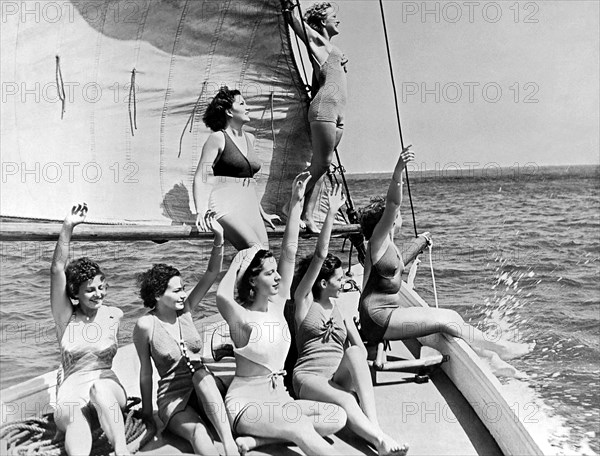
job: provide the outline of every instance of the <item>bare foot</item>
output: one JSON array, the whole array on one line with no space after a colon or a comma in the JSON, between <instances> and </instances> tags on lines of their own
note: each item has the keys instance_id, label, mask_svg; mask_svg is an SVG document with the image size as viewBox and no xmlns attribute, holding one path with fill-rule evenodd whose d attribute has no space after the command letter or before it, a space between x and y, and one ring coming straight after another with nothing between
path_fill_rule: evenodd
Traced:
<instances>
[{"instance_id":1,"label":"bare foot","mask_svg":"<svg viewBox=\"0 0 600 456\"><path fill-rule=\"evenodd\" d=\"M312 219L306 219L304 221L306 228L305 228L307 233L318 234L320 233L320 230L316 224Z\"/></svg>"},{"instance_id":2,"label":"bare foot","mask_svg":"<svg viewBox=\"0 0 600 456\"><path fill-rule=\"evenodd\" d=\"M531 352L535 347L535 342L531 343L520 343L505 341L502 348L496 352L500 358L505 361L521 357Z\"/></svg>"},{"instance_id":3,"label":"bare foot","mask_svg":"<svg viewBox=\"0 0 600 456\"><path fill-rule=\"evenodd\" d=\"M407 444L400 444L396 442L393 438L385 434L377 446L377 451L379 456L405 456L408 452L409 448Z\"/></svg>"},{"instance_id":4,"label":"bare foot","mask_svg":"<svg viewBox=\"0 0 600 456\"><path fill-rule=\"evenodd\" d=\"M248 452L260 446L276 443L283 442L278 439L267 438L263 437L245 436L241 436L235 439L238 449L240 455L244 456Z\"/></svg>"}]
</instances>

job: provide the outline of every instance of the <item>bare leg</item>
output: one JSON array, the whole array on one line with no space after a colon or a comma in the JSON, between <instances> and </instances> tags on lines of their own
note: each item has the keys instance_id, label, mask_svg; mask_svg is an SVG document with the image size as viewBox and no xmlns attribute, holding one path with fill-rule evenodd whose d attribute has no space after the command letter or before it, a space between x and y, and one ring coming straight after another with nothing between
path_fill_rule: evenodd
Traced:
<instances>
[{"instance_id":1,"label":"bare leg","mask_svg":"<svg viewBox=\"0 0 600 456\"><path fill-rule=\"evenodd\" d=\"M330 403L330 401L320 402L316 400L304 399L300 399L295 402L300 405L303 414L309 418L313 424L313 426L319 435L324 436L332 435L343 429L347 422L347 415L343 407L336 404Z\"/></svg>"},{"instance_id":2,"label":"bare leg","mask_svg":"<svg viewBox=\"0 0 600 456\"><path fill-rule=\"evenodd\" d=\"M190 442L196 454L215 456L219 456L219 453L204 423L203 423L195 410L188 406L182 411L174 415L169 422L168 429L175 434Z\"/></svg>"},{"instance_id":3,"label":"bare leg","mask_svg":"<svg viewBox=\"0 0 600 456\"><path fill-rule=\"evenodd\" d=\"M124 391L115 381L106 379L101 379L94 382L90 389L90 401L97 411L99 422L109 441L113 446L116 456L131 454L126 446L125 427L122 411L126 404L126 397Z\"/></svg>"},{"instance_id":4,"label":"bare leg","mask_svg":"<svg viewBox=\"0 0 600 456\"><path fill-rule=\"evenodd\" d=\"M440 332L464 339L469 344L479 349L489 350L498 354L501 359L506 360L525 355L533 349L533 344L517 343L500 339L493 340L481 331L466 323L458 313L449 309L426 308L420 307L411 307L409 308L398 308L393 311L384 338L391 340L398 340L424 336Z\"/></svg>"},{"instance_id":5,"label":"bare leg","mask_svg":"<svg viewBox=\"0 0 600 456\"><path fill-rule=\"evenodd\" d=\"M216 430L224 446L226 455L229 456L237 455L239 453L237 445L233 438L230 425L229 420L225 411L225 406L220 392L213 376L201 371L195 373L193 378L195 391L210 421Z\"/></svg>"},{"instance_id":6,"label":"bare leg","mask_svg":"<svg viewBox=\"0 0 600 456\"><path fill-rule=\"evenodd\" d=\"M355 433L376 447L379 455L402 455L406 454L407 449L406 445L402 446L400 445L382 431L378 424L371 421L365 414L357 402L353 394L343 389L337 384L323 377L315 375L305 380L301 392L303 398L333 403L343 408L347 412L348 428Z\"/></svg>"},{"instance_id":7,"label":"bare leg","mask_svg":"<svg viewBox=\"0 0 600 456\"><path fill-rule=\"evenodd\" d=\"M313 213L316 202L312 197L316 182L325 174L328 169L333 157L334 150L341 139L343 131L337 127L335 122L312 121L311 124L311 137L313 153L310 165L308 169L312 176L310 181L308 182L305 194L305 202L301 218L306 223L307 231L318 232L318 230L313 219Z\"/></svg>"},{"instance_id":8,"label":"bare leg","mask_svg":"<svg viewBox=\"0 0 600 456\"><path fill-rule=\"evenodd\" d=\"M340 454L318 434L309 418L303 414L301 409L295 401L281 405L272 403L263 404L258 401L252 405L252 413L248 408L239 421L236 430L241 434L254 436L274 438L279 440L294 442L307 456L328 455L338 455Z\"/></svg>"},{"instance_id":9,"label":"bare leg","mask_svg":"<svg viewBox=\"0 0 600 456\"><path fill-rule=\"evenodd\" d=\"M257 245L268 248L268 240L265 227L261 219L262 231L264 231L264 236L258 236L256 231L260 231L260 227L256 227L249 224L249 221L240 214L228 214L218 219L224 230L224 238L228 240L237 250L242 250Z\"/></svg>"},{"instance_id":10,"label":"bare leg","mask_svg":"<svg viewBox=\"0 0 600 456\"><path fill-rule=\"evenodd\" d=\"M60 406L55 415L55 422L58 429L65 432L65 450L67 454L71 456L86 455L90 455L92 444L92 436L90 426L82 412L80 406L74 406L70 404L65 404Z\"/></svg>"},{"instance_id":11,"label":"bare leg","mask_svg":"<svg viewBox=\"0 0 600 456\"><path fill-rule=\"evenodd\" d=\"M240 455L244 456L248 452L258 447L272 444L285 442L284 440L271 438L250 436L241 436L235 439Z\"/></svg>"}]
</instances>

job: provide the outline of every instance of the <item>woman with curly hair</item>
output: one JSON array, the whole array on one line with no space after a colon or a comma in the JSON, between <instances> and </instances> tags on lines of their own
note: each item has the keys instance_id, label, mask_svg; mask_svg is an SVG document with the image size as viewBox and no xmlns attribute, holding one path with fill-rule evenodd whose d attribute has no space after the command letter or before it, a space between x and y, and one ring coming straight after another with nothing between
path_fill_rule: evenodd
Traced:
<instances>
[{"instance_id":1,"label":"woman with curly hair","mask_svg":"<svg viewBox=\"0 0 600 456\"><path fill-rule=\"evenodd\" d=\"M481 355L490 358L498 366L510 367L503 361L524 355L532 350L534 344L518 343L502 340L493 340L477 329L467 324L456 311L448 309L404 306L400 292L401 282L401 275L405 267L401 256L394 243L394 236L401 226L400 208L402 200L403 172L407 163L414 159L414 153L407 149L402 151L395 167L385 200L377 199L360 212L360 221L363 233L368 242L367 254L365 262L364 285L359 304L361 327L363 337L374 344L384 340L399 340L424 336L439 332L464 339Z\"/></svg>"},{"instance_id":2,"label":"woman with curly hair","mask_svg":"<svg viewBox=\"0 0 600 456\"><path fill-rule=\"evenodd\" d=\"M196 454L219 455L201 414L207 416L219 435L227 456L238 455L238 448L233 438L228 420L224 411L222 396L214 376L201 361L202 339L194 324L191 312L201 301L216 279L221 269L223 248L223 230L210 211L203 222L215 233L214 243L207 270L191 292L186 294L179 270L166 264L156 264L150 269L139 275L140 293L144 306L152 309L149 313L139 318L134 329L133 338L141 365L140 374L140 387L142 399L142 414L146 422L153 423L153 404L152 400L153 376L152 360L160 376L157 394L158 414L164 427L190 442Z\"/></svg>"},{"instance_id":3,"label":"woman with curly hair","mask_svg":"<svg viewBox=\"0 0 600 456\"><path fill-rule=\"evenodd\" d=\"M302 259L294 282L298 284L294 293L294 315L298 356L293 375L294 390L299 398L336 404L346 410L348 428L373 445L380 456L404 456L408 449L406 445L400 445L381 429L377 417L374 392L367 360L367 352L352 318L347 319L337 303L343 284L342 261L327 251L335 215L344 202L343 195L338 185L329 193L329 209L313 255Z\"/></svg>"},{"instance_id":4,"label":"woman with curly hair","mask_svg":"<svg viewBox=\"0 0 600 456\"><path fill-rule=\"evenodd\" d=\"M264 221L274 228L273 221L280 217L268 214L264 211L257 198L255 174L260 170L261 165L254 153L255 137L243 129L244 125L250 121L248 105L239 91L222 87L209 105L203 117L204 123L213 131L203 146L201 157L194 177L193 196L197 214L196 225L201 232L209 230L204 221L204 216L207 210L213 211L224 230L225 238L238 250L257 245L268 248L268 239Z\"/></svg>"},{"instance_id":5,"label":"woman with curly hair","mask_svg":"<svg viewBox=\"0 0 600 456\"><path fill-rule=\"evenodd\" d=\"M57 428L65 433L65 449L68 455L90 455L92 444L91 420L96 413L99 422L114 449L116 455L128 455L123 418L121 411L126 405L126 392L112 369L112 362L118 347L118 331L123 312L119 308L103 305L108 287L105 276L98 264L86 257L67 263L73 228L84 221L88 210L86 203L75 205L64 220L51 265L51 310L55 323L62 361L62 379L57 391L57 407L54 418Z\"/></svg>"},{"instance_id":6,"label":"woman with curly hair","mask_svg":"<svg viewBox=\"0 0 600 456\"><path fill-rule=\"evenodd\" d=\"M331 43L331 39L339 33L339 21L332 5L328 2L319 2L308 8L304 15L305 25L294 7L298 5L291 0L285 0L283 9L286 19L296 34L308 48L313 68L313 96L308 113L308 120L310 124L313 153L309 171L313 177L307 189L305 203L301 217L308 231L318 232L313 216L317 198L312 198L314 187L322 176L326 173L333 158L333 154L343 135L345 106L347 97L346 66L347 60L342 52ZM314 91L318 86L318 92Z\"/></svg>"},{"instance_id":7,"label":"woman with curly hair","mask_svg":"<svg viewBox=\"0 0 600 456\"><path fill-rule=\"evenodd\" d=\"M311 401L294 401L285 388L283 381L285 359L290 346L289 328L284 317L284 305L289 296L297 249L301 206L307 181L311 176L306 172L296 177L293 184L289 216L283 237L279 265L270 251L251 249L239 252L221 281L217 293L217 304L219 311L229 325L236 361L236 373L227 393L225 401L234 432L240 435L237 442L243 452L265 442L265 438L294 442L307 455L335 454L334 449L320 436L338 432L346 423L345 413L339 406ZM233 295L237 280L238 300Z\"/></svg>"}]
</instances>

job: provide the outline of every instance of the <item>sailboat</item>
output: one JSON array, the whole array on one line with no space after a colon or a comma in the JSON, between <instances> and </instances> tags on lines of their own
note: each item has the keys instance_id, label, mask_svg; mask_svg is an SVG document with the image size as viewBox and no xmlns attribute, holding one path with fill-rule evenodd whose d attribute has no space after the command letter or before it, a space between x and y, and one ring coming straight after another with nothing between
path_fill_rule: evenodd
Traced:
<instances>
[{"instance_id":1,"label":"sailboat","mask_svg":"<svg viewBox=\"0 0 600 456\"><path fill-rule=\"evenodd\" d=\"M253 0L248 2L171 0L105 0L70 2L23 2L4 9L2 32L2 78L6 99L2 111L3 139L3 175L0 241L57 240L65 205L82 198L95 209L93 218L76 230L73 240L123 241L144 239L160 241L209 237L195 229L191 187L202 146L210 131L199 122L203 107L222 84L239 89L252 107L250 130L257 138L257 154L263 164L257 192L266 211L281 214L289 193L289 182L310 160L310 144L306 117L309 99L292 51L292 40L278 0ZM418 358L421 345L431 346L448 359L422 383L414 382L414 374L388 371L373 363L379 417L385 431L409 441L412 454L542 454L540 448L503 396L499 382L464 341L440 335L407 344L394 341L386 356L409 359ZM2 409L1 425L50 411L56 399L56 370L1 391ZM219 314L196 322L205 339L205 358L209 368L226 380L232 376L234 367L230 357L216 363L210 350L212 337L224 327ZM139 396L138 376L139 364L132 344L120 348L113 367L130 395ZM192 450L185 443L166 433L156 437L139 451L157 454L183 454ZM372 449L356 437L344 432L331 440L341 454L374 454ZM297 448L283 445L260 448L255 454L297 454ZM416 307L429 305L413 290L403 286L405 300ZM358 291L344 294L345 307L357 309ZM358 232L356 225L340 225L334 233L345 236ZM363 269L355 265L354 276L359 281Z\"/></svg>"}]
</instances>

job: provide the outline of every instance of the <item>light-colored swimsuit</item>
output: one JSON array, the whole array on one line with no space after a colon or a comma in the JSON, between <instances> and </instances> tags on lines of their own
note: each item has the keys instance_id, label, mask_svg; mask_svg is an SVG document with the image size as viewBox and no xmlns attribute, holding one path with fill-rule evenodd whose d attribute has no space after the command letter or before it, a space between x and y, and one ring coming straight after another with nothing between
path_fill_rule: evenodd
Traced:
<instances>
[{"instance_id":1,"label":"light-colored swimsuit","mask_svg":"<svg viewBox=\"0 0 600 456\"><path fill-rule=\"evenodd\" d=\"M309 122L317 121L330 122L335 122L338 128L343 128L345 107L347 99L347 91L346 68L347 59L337 47L333 46L326 61L320 67L318 82L319 86L319 90L311 102L308 113L308 118Z\"/></svg>"},{"instance_id":2,"label":"light-colored swimsuit","mask_svg":"<svg viewBox=\"0 0 600 456\"><path fill-rule=\"evenodd\" d=\"M125 391L118 378L112 369L112 363L118 348L118 329L123 313L119 308L110 306L100 306L93 321L89 322L78 321L74 312L67 325L60 341L60 346L62 361L62 380L58 386L57 399L57 410L54 414L65 412L61 407L72 407L76 402L81 407L87 406L90 400L90 389L94 382L101 379L115 381Z\"/></svg>"},{"instance_id":3,"label":"light-colored swimsuit","mask_svg":"<svg viewBox=\"0 0 600 456\"><path fill-rule=\"evenodd\" d=\"M158 414L164 426L168 425L169 421L175 414L184 410L190 404L197 412L201 414L201 408L197 400L192 379L193 375L186 363L187 361L183 355L179 340L175 340L158 317L151 312L153 327L149 342L151 355L160 377L158 384L157 396ZM188 355L196 372L200 372L203 378L210 374L200 359L202 351L203 342L193 322L190 312L185 312L178 316L181 332Z\"/></svg>"},{"instance_id":4,"label":"light-colored swimsuit","mask_svg":"<svg viewBox=\"0 0 600 456\"><path fill-rule=\"evenodd\" d=\"M212 166L215 180L209 199L209 209L215 212L217 220L226 215L232 214L253 220L262 225L257 194L257 185L254 175L260 170L261 165L255 157L253 147L248 135L244 132L247 145L247 156L244 155L226 131L223 131L225 142L224 148L215 159Z\"/></svg>"},{"instance_id":5,"label":"light-colored swimsuit","mask_svg":"<svg viewBox=\"0 0 600 456\"><path fill-rule=\"evenodd\" d=\"M254 419L274 405L282 406L293 401L283 383L284 364L290 345L291 338L288 325L283 315L283 309L271 304L267 312L249 311L252 319L252 331L247 345L241 348L234 348L235 358L243 357L269 370L270 374L258 376L243 377L236 375L229 388L225 399L225 403L234 433L240 420L246 413L249 419Z\"/></svg>"},{"instance_id":6,"label":"light-colored swimsuit","mask_svg":"<svg viewBox=\"0 0 600 456\"><path fill-rule=\"evenodd\" d=\"M372 343L377 343L383 340L393 311L402 305L399 293L402 281L401 276L404 269L404 264L401 256L395 246L390 242L382 257L372 267L366 284L359 300L359 312L361 327L361 334L364 339Z\"/></svg>"},{"instance_id":7,"label":"light-colored swimsuit","mask_svg":"<svg viewBox=\"0 0 600 456\"><path fill-rule=\"evenodd\" d=\"M331 379L337 370L343 357L347 336L347 332L344 320L335 302L330 314L317 302L313 302L308 310L305 318L297 329L296 340L299 355L293 374L293 385L295 393L300 397L302 396L302 387L307 377L318 375L327 379Z\"/></svg>"}]
</instances>

